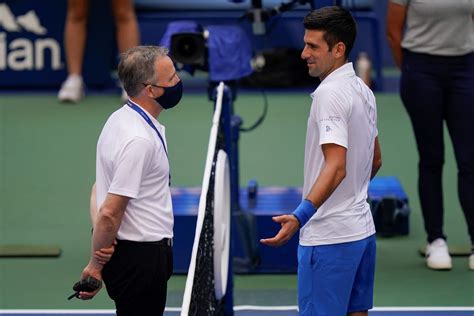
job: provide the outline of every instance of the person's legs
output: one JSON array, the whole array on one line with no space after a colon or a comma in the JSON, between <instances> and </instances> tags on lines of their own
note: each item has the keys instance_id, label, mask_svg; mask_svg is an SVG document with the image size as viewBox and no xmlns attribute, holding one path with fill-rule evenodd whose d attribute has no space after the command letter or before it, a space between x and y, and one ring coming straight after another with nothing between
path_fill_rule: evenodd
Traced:
<instances>
[{"instance_id":1,"label":"person's legs","mask_svg":"<svg viewBox=\"0 0 474 316\"><path fill-rule=\"evenodd\" d=\"M411 120L419 154L419 174L418 187L425 228L430 243L439 238L446 239L443 230L443 205L442 182L442 170L444 162L443 119L443 87L441 83L443 78L438 79L436 72L433 67L425 62L422 56L404 51L404 59L400 84L400 91L402 100Z\"/></svg>"},{"instance_id":2,"label":"person's legs","mask_svg":"<svg viewBox=\"0 0 474 316\"><path fill-rule=\"evenodd\" d=\"M418 185L420 200L428 242L426 250L426 265L432 269L451 269L452 263L446 242L446 237L443 232L443 219L444 215L442 185L442 172L444 161L443 125L446 113L444 105L446 101L445 93L446 87L446 80L445 73L450 71L446 67L444 57L434 56L423 54L411 53L405 50L400 85L401 97L412 122L419 154L419 181Z\"/></svg>"},{"instance_id":3,"label":"person's legs","mask_svg":"<svg viewBox=\"0 0 474 316\"><path fill-rule=\"evenodd\" d=\"M474 52L466 56L454 57L450 66L450 71L446 73L446 80L448 84L447 98L446 103L446 121L453 145L458 168L458 192L460 201L464 214L468 228L471 244L474 245L474 136Z\"/></svg>"},{"instance_id":4,"label":"person's legs","mask_svg":"<svg viewBox=\"0 0 474 316\"><path fill-rule=\"evenodd\" d=\"M299 315L304 316L342 316L346 314L347 308L353 276L346 277L347 267L340 266L349 264L336 259L331 250L334 245L314 246L299 246L298 248L298 271L297 275L298 281L298 295Z\"/></svg>"},{"instance_id":5,"label":"person's legs","mask_svg":"<svg viewBox=\"0 0 474 316\"><path fill-rule=\"evenodd\" d=\"M347 313L354 279L365 249L365 240L353 242L309 247L300 245L298 248L298 302L300 315L305 316L345 316Z\"/></svg>"},{"instance_id":6,"label":"person's legs","mask_svg":"<svg viewBox=\"0 0 474 316\"><path fill-rule=\"evenodd\" d=\"M86 38L86 30L89 2L88 0L68 0L68 4L67 15L65 25L64 42L68 76L58 93L58 99L63 102L78 102L84 95L84 85L82 77L82 70L85 46Z\"/></svg>"},{"instance_id":7,"label":"person's legs","mask_svg":"<svg viewBox=\"0 0 474 316\"><path fill-rule=\"evenodd\" d=\"M373 307L373 296L376 260L376 239L375 235L373 235L359 242L363 244L364 248L362 258L358 266L356 275L355 276L352 288L350 299L348 306L348 311L347 315L352 316L368 316L368 310Z\"/></svg>"},{"instance_id":8,"label":"person's legs","mask_svg":"<svg viewBox=\"0 0 474 316\"><path fill-rule=\"evenodd\" d=\"M166 302L166 294L165 297L155 296L145 296L138 298L133 299L129 299L122 301L115 301L116 311L117 316L163 316Z\"/></svg>"},{"instance_id":9,"label":"person's legs","mask_svg":"<svg viewBox=\"0 0 474 316\"><path fill-rule=\"evenodd\" d=\"M65 25L64 41L67 66L68 70L68 74L81 75L83 62L86 38L87 28L86 30L89 4L89 0L68 0L67 11L67 15Z\"/></svg>"},{"instance_id":10,"label":"person's legs","mask_svg":"<svg viewBox=\"0 0 474 316\"><path fill-rule=\"evenodd\" d=\"M118 316L153 315L163 315L165 306L167 294L167 282L172 273L173 267L172 251L171 247L146 243L142 243L126 241L118 241L114 254L109 262L104 266L103 273L103 278L110 298L114 300Z\"/></svg>"},{"instance_id":11,"label":"person's legs","mask_svg":"<svg viewBox=\"0 0 474 316\"><path fill-rule=\"evenodd\" d=\"M135 12L134 7L133 0L112 0L112 9L115 21L116 29L116 34L118 49L120 53L138 45L140 41L139 30ZM122 95L121 97L124 101L128 99L128 95L122 87Z\"/></svg>"},{"instance_id":12,"label":"person's legs","mask_svg":"<svg viewBox=\"0 0 474 316\"><path fill-rule=\"evenodd\" d=\"M119 52L123 52L135 46L139 45L139 32L138 25L135 13L133 4L133 0L112 0L112 9L115 21L116 27L116 31L117 43Z\"/></svg>"}]
</instances>

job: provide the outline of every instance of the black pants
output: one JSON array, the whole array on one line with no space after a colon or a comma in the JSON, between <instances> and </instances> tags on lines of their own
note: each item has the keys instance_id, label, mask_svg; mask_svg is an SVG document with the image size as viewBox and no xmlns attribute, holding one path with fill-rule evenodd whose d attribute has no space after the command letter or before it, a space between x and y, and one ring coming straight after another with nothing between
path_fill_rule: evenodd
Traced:
<instances>
[{"instance_id":1,"label":"black pants","mask_svg":"<svg viewBox=\"0 0 474 316\"><path fill-rule=\"evenodd\" d=\"M444 150L443 125L445 121L453 145L458 171L458 193L460 201L466 220L471 240L474 245L474 53L463 56L448 57L414 53L404 49L401 82L400 81L401 97L412 122L419 154L419 176L418 189L425 227L429 243L438 238L446 238L443 231L443 209L442 172L444 161Z\"/></svg>"},{"instance_id":2,"label":"black pants","mask_svg":"<svg viewBox=\"0 0 474 316\"><path fill-rule=\"evenodd\" d=\"M103 273L103 277L107 290L109 296L115 303L118 316L148 316L163 315L166 303L167 289L167 283L173 271L173 264L172 247L166 245L149 242L136 242L119 240L116 246L115 251L110 261L104 266Z\"/></svg>"}]
</instances>

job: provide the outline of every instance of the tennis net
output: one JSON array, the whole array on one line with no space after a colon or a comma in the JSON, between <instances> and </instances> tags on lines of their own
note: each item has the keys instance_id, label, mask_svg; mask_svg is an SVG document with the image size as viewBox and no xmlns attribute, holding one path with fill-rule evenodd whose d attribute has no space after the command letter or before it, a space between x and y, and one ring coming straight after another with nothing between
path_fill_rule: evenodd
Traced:
<instances>
[{"instance_id":1,"label":"tennis net","mask_svg":"<svg viewBox=\"0 0 474 316\"><path fill-rule=\"evenodd\" d=\"M196 229L190 264L187 277L181 312L181 316L196 315L200 316L225 315L225 297L227 282L229 258L230 223L230 191L229 166L224 148L224 133L221 125L222 103L224 91L224 84L220 83L217 88L215 106L202 185L197 218Z\"/></svg>"}]
</instances>

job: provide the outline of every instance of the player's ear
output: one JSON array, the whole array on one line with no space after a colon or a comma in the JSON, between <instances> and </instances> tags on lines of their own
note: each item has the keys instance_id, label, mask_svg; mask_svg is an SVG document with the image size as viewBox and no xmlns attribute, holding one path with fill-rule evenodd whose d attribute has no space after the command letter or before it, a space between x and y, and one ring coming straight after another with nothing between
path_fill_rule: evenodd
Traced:
<instances>
[{"instance_id":1,"label":"player's ear","mask_svg":"<svg viewBox=\"0 0 474 316\"><path fill-rule=\"evenodd\" d=\"M335 44L332 51L333 51L333 56L336 58L344 58L345 54L346 47L344 43L343 42L339 42Z\"/></svg>"}]
</instances>

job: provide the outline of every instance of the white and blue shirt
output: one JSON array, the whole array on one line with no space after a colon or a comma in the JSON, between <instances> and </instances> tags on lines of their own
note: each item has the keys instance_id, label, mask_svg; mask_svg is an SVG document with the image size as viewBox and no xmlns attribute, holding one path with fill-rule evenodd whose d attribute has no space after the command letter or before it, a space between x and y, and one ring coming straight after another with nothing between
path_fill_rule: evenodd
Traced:
<instances>
[{"instance_id":1,"label":"white and blue shirt","mask_svg":"<svg viewBox=\"0 0 474 316\"><path fill-rule=\"evenodd\" d=\"M300 244L304 246L311 246L340 243L360 240L375 234L375 228L367 198L374 153L374 144L377 133L377 115L375 98L371 90L355 74L352 63L347 63L328 75L311 95L313 99L307 125L307 131L305 149L303 199L307 196L321 171L325 163L321 145L333 143L347 148L346 165L346 176L329 198L319 207L317 211L300 231Z\"/></svg>"}]
</instances>

